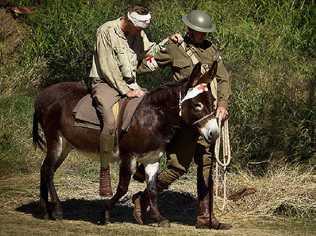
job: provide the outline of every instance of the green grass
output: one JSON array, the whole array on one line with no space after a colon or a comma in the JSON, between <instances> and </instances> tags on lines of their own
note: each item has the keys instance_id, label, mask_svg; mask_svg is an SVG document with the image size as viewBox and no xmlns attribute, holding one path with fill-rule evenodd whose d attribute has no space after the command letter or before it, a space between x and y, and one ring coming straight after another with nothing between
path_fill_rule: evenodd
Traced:
<instances>
[{"instance_id":1,"label":"green grass","mask_svg":"<svg viewBox=\"0 0 316 236\"><path fill-rule=\"evenodd\" d=\"M35 154L31 144L32 144L31 128L32 122L32 98L27 96L21 96L17 95L17 96L4 97L0 98L0 172L0 176L4 176L8 174L20 173L24 173L33 171L34 167L40 160L36 157L34 157Z\"/></svg>"}]
</instances>

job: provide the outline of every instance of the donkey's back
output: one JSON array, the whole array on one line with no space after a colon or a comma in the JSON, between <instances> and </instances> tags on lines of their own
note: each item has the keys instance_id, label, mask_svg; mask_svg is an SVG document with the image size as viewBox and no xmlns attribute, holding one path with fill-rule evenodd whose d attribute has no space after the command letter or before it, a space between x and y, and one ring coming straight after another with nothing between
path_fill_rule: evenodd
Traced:
<instances>
[{"instance_id":1,"label":"donkey's back","mask_svg":"<svg viewBox=\"0 0 316 236\"><path fill-rule=\"evenodd\" d=\"M82 82L61 82L63 83L58 83L50 86L46 88L38 95L36 100L35 103L35 111L38 112L49 109L53 106L65 102L65 101L70 102L69 106L74 105L84 96L88 93L88 92L85 86ZM63 105L65 104L60 104Z\"/></svg>"},{"instance_id":2,"label":"donkey's back","mask_svg":"<svg viewBox=\"0 0 316 236\"><path fill-rule=\"evenodd\" d=\"M96 136L96 132L90 131L89 143L91 142L90 146L86 145L85 140L81 141L76 137L86 137L81 134L85 132L78 127L74 128L74 119L72 113L74 108L80 99L86 95L88 91L82 82L62 82L50 86L44 89L38 96L34 105L35 111L33 117L33 143L41 148L45 147L45 143L38 133L38 123L40 123L45 135L46 141L57 139L62 136L68 140L73 146L85 151L93 152L97 151L97 144L95 140L98 140Z\"/></svg>"}]
</instances>

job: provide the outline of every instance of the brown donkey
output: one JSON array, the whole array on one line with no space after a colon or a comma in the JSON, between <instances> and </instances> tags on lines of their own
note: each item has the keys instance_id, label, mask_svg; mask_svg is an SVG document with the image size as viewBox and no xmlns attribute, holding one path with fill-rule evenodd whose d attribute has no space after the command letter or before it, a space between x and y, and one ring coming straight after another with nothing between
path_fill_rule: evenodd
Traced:
<instances>
[{"instance_id":1,"label":"brown donkey","mask_svg":"<svg viewBox=\"0 0 316 236\"><path fill-rule=\"evenodd\" d=\"M127 192L131 176L135 168L135 161L144 164L152 214L160 225L169 225L168 220L161 216L157 206L156 178L158 173L160 154L164 152L167 145L173 137L176 129L183 128L188 125L193 126L203 135L206 140L210 140L214 136L212 126L216 120L214 116L213 105L214 98L211 94L208 83L215 76L217 68L216 61L207 73L201 76L201 64L196 65L191 76L186 80L161 87L146 94L135 112L128 130L119 136L120 161L119 182L116 193L110 200L106 201L105 221L109 221L109 213L116 202ZM46 156L41 168L40 191L40 206L43 212L43 217L48 218L48 191L53 205L51 217L57 219L62 219L62 208L53 181L54 173L63 162L73 148L86 152L97 153L99 148L99 131L92 129L74 126L73 109L79 100L88 93L84 85L79 82L63 82L51 86L45 89L40 93L35 102L35 110L33 120L33 143L44 149L46 145ZM45 136L45 142L38 133L38 123L40 123Z\"/></svg>"}]
</instances>

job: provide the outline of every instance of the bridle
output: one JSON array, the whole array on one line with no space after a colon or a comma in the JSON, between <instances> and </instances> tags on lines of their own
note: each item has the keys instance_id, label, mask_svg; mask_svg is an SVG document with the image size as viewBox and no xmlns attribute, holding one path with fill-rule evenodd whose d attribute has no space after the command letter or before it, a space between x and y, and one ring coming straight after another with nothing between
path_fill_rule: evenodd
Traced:
<instances>
[{"instance_id":1,"label":"bridle","mask_svg":"<svg viewBox=\"0 0 316 236\"><path fill-rule=\"evenodd\" d=\"M215 111L214 111L210 113L197 120L192 123L193 126L197 125L206 119L210 117L215 118L216 116L216 115Z\"/></svg>"}]
</instances>

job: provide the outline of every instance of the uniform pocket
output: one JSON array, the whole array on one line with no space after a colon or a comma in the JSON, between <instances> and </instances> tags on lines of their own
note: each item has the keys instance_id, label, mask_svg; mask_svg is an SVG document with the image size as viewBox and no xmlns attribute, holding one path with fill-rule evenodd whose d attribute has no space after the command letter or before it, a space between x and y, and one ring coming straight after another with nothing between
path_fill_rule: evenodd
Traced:
<instances>
[{"instance_id":1,"label":"uniform pocket","mask_svg":"<svg viewBox=\"0 0 316 236\"><path fill-rule=\"evenodd\" d=\"M175 75L175 79L177 80L181 80L189 77L192 72L192 64L190 60L186 58L180 58L182 59L178 59L174 60L173 65L173 71Z\"/></svg>"}]
</instances>

